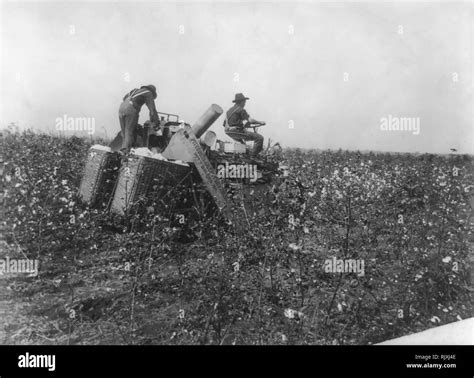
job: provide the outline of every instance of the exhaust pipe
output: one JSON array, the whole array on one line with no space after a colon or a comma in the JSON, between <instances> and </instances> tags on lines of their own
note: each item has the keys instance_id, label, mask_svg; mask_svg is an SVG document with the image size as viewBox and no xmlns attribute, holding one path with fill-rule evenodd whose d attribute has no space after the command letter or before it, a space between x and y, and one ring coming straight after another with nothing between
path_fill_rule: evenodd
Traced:
<instances>
[{"instance_id":1,"label":"exhaust pipe","mask_svg":"<svg viewBox=\"0 0 474 378\"><path fill-rule=\"evenodd\" d=\"M223 113L223 109L217 104L212 104L200 118L193 124L192 129L196 137L196 138L200 138L205 132L217 119Z\"/></svg>"}]
</instances>

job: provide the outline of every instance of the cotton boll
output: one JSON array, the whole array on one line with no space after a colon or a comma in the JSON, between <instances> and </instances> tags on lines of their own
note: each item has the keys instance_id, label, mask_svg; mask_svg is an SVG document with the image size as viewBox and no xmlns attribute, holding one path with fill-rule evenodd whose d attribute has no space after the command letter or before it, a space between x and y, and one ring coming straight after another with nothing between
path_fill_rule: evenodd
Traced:
<instances>
[{"instance_id":1,"label":"cotton boll","mask_svg":"<svg viewBox=\"0 0 474 378\"><path fill-rule=\"evenodd\" d=\"M131 149L131 154L139 156L152 157L153 154L152 153L148 148L144 147L140 148L137 148Z\"/></svg>"},{"instance_id":2,"label":"cotton boll","mask_svg":"<svg viewBox=\"0 0 474 378\"><path fill-rule=\"evenodd\" d=\"M97 144L91 147L91 149L100 150L108 152L111 152L112 151L110 147Z\"/></svg>"},{"instance_id":3,"label":"cotton boll","mask_svg":"<svg viewBox=\"0 0 474 378\"><path fill-rule=\"evenodd\" d=\"M161 160L166 160L164 161L168 160L160 153L154 153L151 157L154 159Z\"/></svg>"}]
</instances>

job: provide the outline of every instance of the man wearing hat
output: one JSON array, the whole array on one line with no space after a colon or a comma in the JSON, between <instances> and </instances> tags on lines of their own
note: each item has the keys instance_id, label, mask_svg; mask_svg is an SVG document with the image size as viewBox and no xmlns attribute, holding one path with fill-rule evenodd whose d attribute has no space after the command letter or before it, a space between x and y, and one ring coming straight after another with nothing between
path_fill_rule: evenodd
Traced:
<instances>
[{"instance_id":1,"label":"man wearing hat","mask_svg":"<svg viewBox=\"0 0 474 378\"><path fill-rule=\"evenodd\" d=\"M147 85L138 89L134 89L125 95L119 109L119 119L121 128L122 144L121 150L125 151L133 147L137 147L137 139L139 132L138 127L139 113L143 105L146 104L149 110L150 120L154 123L159 123L159 118L154 101L157 97L156 87L153 85Z\"/></svg>"},{"instance_id":2,"label":"man wearing hat","mask_svg":"<svg viewBox=\"0 0 474 378\"><path fill-rule=\"evenodd\" d=\"M246 128L265 125L265 122L258 121L250 117L244 108L246 103L249 98L244 96L242 93L237 93L233 102L236 104L228 110L226 114L226 120L224 121L225 133L233 139L240 142L250 141L254 141L253 149L250 151L251 155L256 156L262 150L264 138L260 134L246 130Z\"/></svg>"}]
</instances>

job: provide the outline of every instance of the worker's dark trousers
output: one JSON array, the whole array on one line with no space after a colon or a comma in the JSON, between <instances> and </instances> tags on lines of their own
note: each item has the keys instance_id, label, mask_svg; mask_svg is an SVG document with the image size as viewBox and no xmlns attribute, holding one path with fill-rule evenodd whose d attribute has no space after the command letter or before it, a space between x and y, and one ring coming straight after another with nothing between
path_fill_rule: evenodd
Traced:
<instances>
[{"instance_id":1,"label":"worker's dark trousers","mask_svg":"<svg viewBox=\"0 0 474 378\"><path fill-rule=\"evenodd\" d=\"M253 147L250 152L251 155L255 156L262 152L264 139L262 135L254 132L250 132L244 129L233 127L229 127L225 129L225 133L230 137L238 142L245 143L245 141L253 141L254 143Z\"/></svg>"},{"instance_id":2,"label":"worker's dark trousers","mask_svg":"<svg viewBox=\"0 0 474 378\"><path fill-rule=\"evenodd\" d=\"M119 111L119 119L121 128L122 140L122 149L129 149L135 146L136 132L137 127L139 118L139 111L128 100L124 100L120 106Z\"/></svg>"}]
</instances>

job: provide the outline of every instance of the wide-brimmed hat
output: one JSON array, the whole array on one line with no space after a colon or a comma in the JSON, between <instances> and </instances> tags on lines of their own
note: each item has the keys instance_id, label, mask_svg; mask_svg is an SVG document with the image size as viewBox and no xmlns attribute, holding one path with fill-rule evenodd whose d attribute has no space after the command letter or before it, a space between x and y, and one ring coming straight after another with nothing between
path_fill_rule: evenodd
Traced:
<instances>
[{"instance_id":1,"label":"wide-brimmed hat","mask_svg":"<svg viewBox=\"0 0 474 378\"><path fill-rule=\"evenodd\" d=\"M143 88L150 90L153 94L156 99L157 95L157 91L155 86L153 85L148 85L140 87Z\"/></svg>"},{"instance_id":2,"label":"wide-brimmed hat","mask_svg":"<svg viewBox=\"0 0 474 378\"><path fill-rule=\"evenodd\" d=\"M245 100L248 100L249 98L244 96L242 93L238 93L235 95L235 99L233 101L234 103Z\"/></svg>"}]
</instances>

